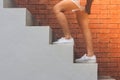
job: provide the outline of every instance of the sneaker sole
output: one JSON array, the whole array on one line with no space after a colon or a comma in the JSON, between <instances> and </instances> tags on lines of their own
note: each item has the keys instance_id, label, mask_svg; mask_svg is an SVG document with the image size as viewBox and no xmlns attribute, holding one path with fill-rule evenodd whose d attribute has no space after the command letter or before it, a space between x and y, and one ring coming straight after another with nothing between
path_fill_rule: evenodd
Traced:
<instances>
[{"instance_id":1,"label":"sneaker sole","mask_svg":"<svg viewBox=\"0 0 120 80\"><path fill-rule=\"evenodd\" d=\"M87 60L85 61L74 61L77 63L96 63L96 60Z\"/></svg>"},{"instance_id":2,"label":"sneaker sole","mask_svg":"<svg viewBox=\"0 0 120 80\"><path fill-rule=\"evenodd\" d=\"M74 43L70 42L67 42L63 43L52 43L58 45L63 44L61 45L66 44L70 44L74 45Z\"/></svg>"}]
</instances>

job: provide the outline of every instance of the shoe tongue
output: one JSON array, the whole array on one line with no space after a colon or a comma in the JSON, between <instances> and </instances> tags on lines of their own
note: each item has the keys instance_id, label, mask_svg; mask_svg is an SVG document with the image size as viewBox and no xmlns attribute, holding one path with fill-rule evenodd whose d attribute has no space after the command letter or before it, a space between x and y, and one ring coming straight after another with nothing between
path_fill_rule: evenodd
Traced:
<instances>
[{"instance_id":1,"label":"shoe tongue","mask_svg":"<svg viewBox=\"0 0 120 80\"><path fill-rule=\"evenodd\" d=\"M67 40L73 39L71 38L73 37L68 38L62 37L63 38Z\"/></svg>"},{"instance_id":2,"label":"shoe tongue","mask_svg":"<svg viewBox=\"0 0 120 80\"><path fill-rule=\"evenodd\" d=\"M65 40L65 38L63 37L60 39Z\"/></svg>"},{"instance_id":3,"label":"shoe tongue","mask_svg":"<svg viewBox=\"0 0 120 80\"><path fill-rule=\"evenodd\" d=\"M86 58L86 54L84 54L81 58L81 59L85 59Z\"/></svg>"},{"instance_id":4,"label":"shoe tongue","mask_svg":"<svg viewBox=\"0 0 120 80\"><path fill-rule=\"evenodd\" d=\"M61 39L65 39L62 37L60 39L59 37L59 41Z\"/></svg>"},{"instance_id":5,"label":"shoe tongue","mask_svg":"<svg viewBox=\"0 0 120 80\"><path fill-rule=\"evenodd\" d=\"M61 37L63 38L58 39L58 41L65 40L65 38Z\"/></svg>"},{"instance_id":6,"label":"shoe tongue","mask_svg":"<svg viewBox=\"0 0 120 80\"><path fill-rule=\"evenodd\" d=\"M84 54L85 57L87 57L87 54Z\"/></svg>"},{"instance_id":7,"label":"shoe tongue","mask_svg":"<svg viewBox=\"0 0 120 80\"><path fill-rule=\"evenodd\" d=\"M85 59L88 58L87 54L84 54L84 57Z\"/></svg>"}]
</instances>

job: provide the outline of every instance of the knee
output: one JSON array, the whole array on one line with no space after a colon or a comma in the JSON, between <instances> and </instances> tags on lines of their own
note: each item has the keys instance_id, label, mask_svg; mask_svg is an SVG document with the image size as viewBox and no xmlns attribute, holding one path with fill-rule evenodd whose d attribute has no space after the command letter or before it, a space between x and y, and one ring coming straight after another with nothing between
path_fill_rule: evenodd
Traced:
<instances>
[{"instance_id":1,"label":"knee","mask_svg":"<svg viewBox=\"0 0 120 80\"><path fill-rule=\"evenodd\" d=\"M59 12L63 12L63 11L59 5L55 5L53 8L53 12L56 14L61 13Z\"/></svg>"},{"instance_id":2,"label":"knee","mask_svg":"<svg viewBox=\"0 0 120 80\"><path fill-rule=\"evenodd\" d=\"M56 15L59 11L60 12L59 8L56 4L53 8L53 11Z\"/></svg>"}]
</instances>

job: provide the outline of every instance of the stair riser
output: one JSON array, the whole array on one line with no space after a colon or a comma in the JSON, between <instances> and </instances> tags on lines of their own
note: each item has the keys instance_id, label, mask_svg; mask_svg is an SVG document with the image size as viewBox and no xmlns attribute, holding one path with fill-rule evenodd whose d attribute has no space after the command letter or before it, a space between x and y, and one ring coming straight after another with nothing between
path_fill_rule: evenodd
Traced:
<instances>
[{"instance_id":1,"label":"stair riser","mask_svg":"<svg viewBox=\"0 0 120 80\"><path fill-rule=\"evenodd\" d=\"M9 8L7 7L11 8L9 7L15 7L14 1L12 0L0 0L0 9L5 8Z\"/></svg>"}]
</instances>

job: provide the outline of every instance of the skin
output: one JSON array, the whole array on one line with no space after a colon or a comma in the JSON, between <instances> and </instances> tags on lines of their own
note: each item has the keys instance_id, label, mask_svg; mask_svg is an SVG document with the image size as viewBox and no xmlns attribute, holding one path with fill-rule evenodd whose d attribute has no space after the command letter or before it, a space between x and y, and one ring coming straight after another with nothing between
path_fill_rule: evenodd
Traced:
<instances>
[{"instance_id":1,"label":"skin","mask_svg":"<svg viewBox=\"0 0 120 80\"><path fill-rule=\"evenodd\" d=\"M79 25L82 30L86 43L87 52L87 56L93 56L94 54L93 48L92 41L91 33L89 28L88 25L89 21L88 23L88 14L90 14L90 10L89 9L91 8L91 4L90 6L91 2L88 6L89 1L88 3L88 0L87 0L85 10L81 10L83 11L79 10L75 11L77 21ZM53 10L55 14L59 24L61 25L64 35L64 38L69 39L71 38L71 34L69 29L68 22L64 13L66 11L70 11L74 9L80 9L70 0L63 0L61 1L54 6Z\"/></svg>"}]
</instances>

